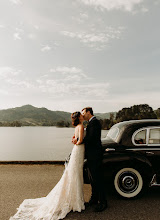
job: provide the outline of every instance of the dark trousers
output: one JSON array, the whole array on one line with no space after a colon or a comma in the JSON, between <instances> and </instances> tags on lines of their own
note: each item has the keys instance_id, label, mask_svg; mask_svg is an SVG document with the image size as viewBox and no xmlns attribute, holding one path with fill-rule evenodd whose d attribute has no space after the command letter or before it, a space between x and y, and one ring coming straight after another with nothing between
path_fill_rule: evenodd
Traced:
<instances>
[{"instance_id":1,"label":"dark trousers","mask_svg":"<svg viewBox=\"0 0 160 220\"><path fill-rule=\"evenodd\" d=\"M91 176L92 195L91 197L94 199L98 200L98 201L103 203L104 202L106 201L105 189L104 182L103 172L102 165L102 160L98 159L99 160L87 160L88 166Z\"/></svg>"}]
</instances>

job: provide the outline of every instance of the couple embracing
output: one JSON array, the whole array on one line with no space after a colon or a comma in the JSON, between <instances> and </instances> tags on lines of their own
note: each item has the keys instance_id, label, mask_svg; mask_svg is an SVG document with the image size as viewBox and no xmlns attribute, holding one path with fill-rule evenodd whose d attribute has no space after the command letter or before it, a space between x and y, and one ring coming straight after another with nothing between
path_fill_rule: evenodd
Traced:
<instances>
[{"instance_id":1,"label":"couple embracing","mask_svg":"<svg viewBox=\"0 0 160 220\"><path fill-rule=\"evenodd\" d=\"M75 112L71 114L72 123L75 128L75 133L72 139L74 146L72 150L69 162L66 166L63 174L60 180L56 185L49 193L46 197L37 198L33 199L25 199L19 207L17 212L14 216L10 217L10 220L20 219L21 220L54 220L63 219L71 211L76 211L80 212L89 206L95 205L95 212L101 212L107 208L107 201L105 197L105 193L103 177L102 168L102 157L101 132L101 127L100 123L93 114L93 111L91 107L86 107L81 112ZM88 166L91 176L91 180L92 194L89 202L84 203L83 184L83 168L84 158L86 158ZM84 120L89 121L88 125L86 129L86 134L84 138L84 131L83 122Z\"/></svg>"}]
</instances>

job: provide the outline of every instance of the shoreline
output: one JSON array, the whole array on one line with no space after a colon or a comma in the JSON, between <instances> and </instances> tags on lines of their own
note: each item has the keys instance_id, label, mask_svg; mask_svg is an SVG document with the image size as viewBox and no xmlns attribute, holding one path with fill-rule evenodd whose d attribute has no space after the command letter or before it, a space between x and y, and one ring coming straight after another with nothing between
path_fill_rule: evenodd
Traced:
<instances>
[{"instance_id":1,"label":"shoreline","mask_svg":"<svg viewBox=\"0 0 160 220\"><path fill-rule=\"evenodd\" d=\"M18 165L16 164L25 165L38 165L36 164L41 165L49 165L49 164L53 165L55 164L60 165L64 165L65 161L0 161L0 165L5 165L10 164L15 165L13 164Z\"/></svg>"}]
</instances>

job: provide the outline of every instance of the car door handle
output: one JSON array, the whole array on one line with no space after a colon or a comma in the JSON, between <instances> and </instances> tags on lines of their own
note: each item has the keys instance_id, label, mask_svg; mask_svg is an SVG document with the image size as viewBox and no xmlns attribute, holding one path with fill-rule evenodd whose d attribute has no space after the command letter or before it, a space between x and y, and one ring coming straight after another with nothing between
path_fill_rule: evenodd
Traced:
<instances>
[{"instance_id":1,"label":"car door handle","mask_svg":"<svg viewBox=\"0 0 160 220\"><path fill-rule=\"evenodd\" d=\"M146 154L150 154L154 155L154 153L152 152L146 152Z\"/></svg>"}]
</instances>

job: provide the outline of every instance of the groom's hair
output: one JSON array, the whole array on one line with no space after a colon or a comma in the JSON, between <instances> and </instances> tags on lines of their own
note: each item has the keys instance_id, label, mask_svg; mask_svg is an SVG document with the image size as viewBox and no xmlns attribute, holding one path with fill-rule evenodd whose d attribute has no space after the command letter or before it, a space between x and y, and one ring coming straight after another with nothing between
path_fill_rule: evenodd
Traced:
<instances>
[{"instance_id":1,"label":"groom's hair","mask_svg":"<svg viewBox=\"0 0 160 220\"><path fill-rule=\"evenodd\" d=\"M86 110L87 113L88 111L92 114L90 115L93 115L93 111L92 107L86 107L82 109L83 110L81 111Z\"/></svg>"}]
</instances>

